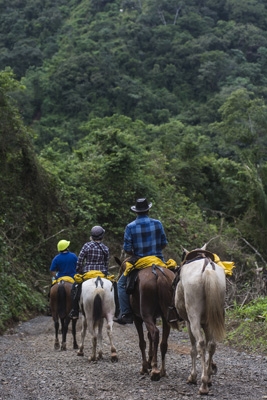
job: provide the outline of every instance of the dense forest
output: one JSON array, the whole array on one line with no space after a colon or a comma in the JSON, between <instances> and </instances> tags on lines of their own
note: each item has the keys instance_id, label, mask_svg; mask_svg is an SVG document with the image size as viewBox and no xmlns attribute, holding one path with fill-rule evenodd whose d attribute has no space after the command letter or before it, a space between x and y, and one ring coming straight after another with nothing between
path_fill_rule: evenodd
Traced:
<instances>
[{"instance_id":1,"label":"dense forest","mask_svg":"<svg viewBox=\"0 0 267 400\"><path fill-rule=\"evenodd\" d=\"M236 267L231 282L235 289L232 301L248 301L260 294L255 281L257 273L265 270L267 255L266 241L267 217L267 0L261 0L119 0L0 0L0 144L1 160L0 249L0 333L11 322L45 309L49 284L49 265L56 252L56 244L62 237L71 241L71 250L78 254L93 225L100 224L106 229L105 242L110 248L111 257L121 255L124 228L134 217L130 210L137 197L147 197L153 204L150 215L163 221L169 243L164 255L179 262L183 247L190 250L209 242L208 249L217 253L222 259L235 261Z\"/></svg>"}]
</instances>

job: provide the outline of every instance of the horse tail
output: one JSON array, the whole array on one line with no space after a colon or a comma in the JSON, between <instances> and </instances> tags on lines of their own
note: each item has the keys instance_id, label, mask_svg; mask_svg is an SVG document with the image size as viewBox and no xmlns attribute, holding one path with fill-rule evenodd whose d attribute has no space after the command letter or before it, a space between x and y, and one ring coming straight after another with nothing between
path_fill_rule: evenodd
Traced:
<instances>
[{"instance_id":1,"label":"horse tail","mask_svg":"<svg viewBox=\"0 0 267 400\"><path fill-rule=\"evenodd\" d=\"M208 330L209 335L215 339L215 340L220 341L225 337L225 330L224 307L224 292L220 284L218 276L216 270L205 270L203 275L204 285L204 289L206 304L206 326Z\"/></svg>"},{"instance_id":2,"label":"horse tail","mask_svg":"<svg viewBox=\"0 0 267 400\"><path fill-rule=\"evenodd\" d=\"M66 315L66 292L64 284L60 283L58 285L57 299L58 303L58 312L59 318L64 318Z\"/></svg>"},{"instance_id":3,"label":"horse tail","mask_svg":"<svg viewBox=\"0 0 267 400\"><path fill-rule=\"evenodd\" d=\"M93 321L96 322L102 318L102 299L100 294L98 293L97 293L94 298L93 309Z\"/></svg>"}]
</instances>

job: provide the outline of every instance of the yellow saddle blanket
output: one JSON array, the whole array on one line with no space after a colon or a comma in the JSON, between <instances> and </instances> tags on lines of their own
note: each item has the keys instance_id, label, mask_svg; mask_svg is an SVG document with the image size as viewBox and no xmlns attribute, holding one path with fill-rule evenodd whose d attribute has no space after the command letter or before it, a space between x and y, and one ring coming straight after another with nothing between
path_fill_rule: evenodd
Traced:
<instances>
[{"instance_id":1,"label":"yellow saddle blanket","mask_svg":"<svg viewBox=\"0 0 267 400\"><path fill-rule=\"evenodd\" d=\"M74 277L76 283L81 283L89 279L99 277L108 279L112 281L114 280L114 275L106 275L101 272L102 271L96 270L92 270L82 274L75 274Z\"/></svg>"},{"instance_id":2,"label":"yellow saddle blanket","mask_svg":"<svg viewBox=\"0 0 267 400\"><path fill-rule=\"evenodd\" d=\"M214 262L220 266L224 268L226 276L227 275L232 276L233 274L233 268L235 268L234 262L225 261L221 261L219 257L215 254L214 255Z\"/></svg>"},{"instance_id":3,"label":"yellow saddle blanket","mask_svg":"<svg viewBox=\"0 0 267 400\"><path fill-rule=\"evenodd\" d=\"M150 267L154 264L161 267L168 268L173 268L177 267L177 263L173 259L169 259L166 263L164 262L159 258L155 256L147 256L139 259L134 265L127 261L126 263L126 267L124 273L125 277L126 276L134 269L143 269L149 267Z\"/></svg>"},{"instance_id":4,"label":"yellow saddle blanket","mask_svg":"<svg viewBox=\"0 0 267 400\"><path fill-rule=\"evenodd\" d=\"M52 284L53 286L56 282L57 283L61 281L64 281L69 282L73 284L75 282L73 278L69 276L65 276L58 278L53 281Z\"/></svg>"}]
</instances>

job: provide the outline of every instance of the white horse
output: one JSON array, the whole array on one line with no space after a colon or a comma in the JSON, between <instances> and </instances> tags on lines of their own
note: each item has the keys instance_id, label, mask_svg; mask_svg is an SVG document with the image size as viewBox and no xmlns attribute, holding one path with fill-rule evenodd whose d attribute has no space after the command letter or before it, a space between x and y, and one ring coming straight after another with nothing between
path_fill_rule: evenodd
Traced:
<instances>
[{"instance_id":1,"label":"white horse","mask_svg":"<svg viewBox=\"0 0 267 400\"><path fill-rule=\"evenodd\" d=\"M80 357L84 355L84 341L87 328L92 336L92 354L88 361L95 361L103 358L102 343L102 330L105 318L107 323L107 333L111 348L111 362L119 361L118 360L116 349L113 343L112 326L113 328L113 319L115 312L114 287L110 280L98 277L89 279L82 283L82 289L80 301L80 308L82 312L81 344L77 353ZM97 345L98 347L98 357L97 354Z\"/></svg>"},{"instance_id":2,"label":"white horse","mask_svg":"<svg viewBox=\"0 0 267 400\"><path fill-rule=\"evenodd\" d=\"M222 340L225 335L224 312L224 306L226 287L225 271L222 267L214 263L213 258L213 254L205 250L206 244L202 249L198 249L189 253L185 250L186 256L181 268L179 283L176 288L175 299L175 305L179 314L186 322L191 343L191 350L192 368L187 382L197 384L196 362L197 354L200 355L202 368L201 385L199 389L199 394L207 395L211 384L211 375L217 373L217 368L212 358L216 349L216 341ZM206 351L208 351L208 358L206 362Z\"/></svg>"}]
</instances>

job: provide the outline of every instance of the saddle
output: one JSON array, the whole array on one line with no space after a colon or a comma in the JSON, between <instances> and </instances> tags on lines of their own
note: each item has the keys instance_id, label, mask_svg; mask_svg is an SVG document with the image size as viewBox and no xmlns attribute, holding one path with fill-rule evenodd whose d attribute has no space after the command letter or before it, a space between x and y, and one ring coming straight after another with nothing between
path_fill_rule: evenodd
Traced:
<instances>
[{"instance_id":1,"label":"saddle","mask_svg":"<svg viewBox=\"0 0 267 400\"><path fill-rule=\"evenodd\" d=\"M193 261L199 259L204 258L208 258L212 261L214 262L215 261L214 254L206 250L200 249L195 249L186 254L182 262L182 265Z\"/></svg>"},{"instance_id":2,"label":"saddle","mask_svg":"<svg viewBox=\"0 0 267 400\"><path fill-rule=\"evenodd\" d=\"M139 270L138 269L134 269L127 275L126 286L126 293L128 294L132 294L134 291L135 286L137 279Z\"/></svg>"},{"instance_id":3,"label":"saddle","mask_svg":"<svg viewBox=\"0 0 267 400\"><path fill-rule=\"evenodd\" d=\"M134 290L138 275L138 272L141 270L139 269L134 269L128 273L126 283L126 292L127 294L131 294L135 291ZM159 269L164 275L164 267L153 264L152 265L152 271L156 276L157 278L157 269Z\"/></svg>"}]
</instances>

